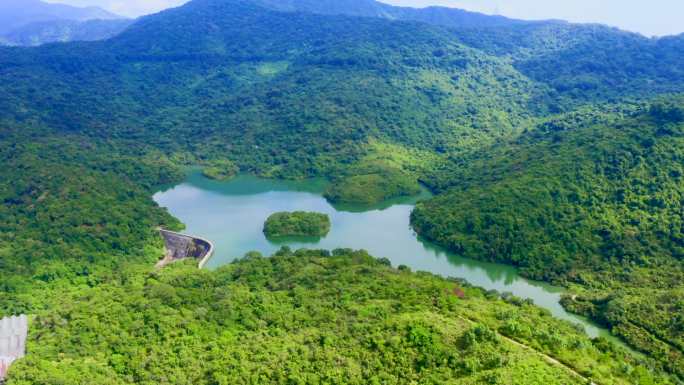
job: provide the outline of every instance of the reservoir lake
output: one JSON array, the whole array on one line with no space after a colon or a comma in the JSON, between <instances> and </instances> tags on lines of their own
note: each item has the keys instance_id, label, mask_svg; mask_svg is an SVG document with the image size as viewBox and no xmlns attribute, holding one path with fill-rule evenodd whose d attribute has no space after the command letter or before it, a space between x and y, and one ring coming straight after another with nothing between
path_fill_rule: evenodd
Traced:
<instances>
[{"instance_id":1,"label":"reservoir lake","mask_svg":"<svg viewBox=\"0 0 684 385\"><path fill-rule=\"evenodd\" d=\"M591 337L603 336L615 341L608 331L581 317L566 312L559 302L564 289L522 278L514 267L464 258L419 238L410 226L410 214L416 202L431 197L426 190L419 196L394 199L375 206L343 205L332 205L322 195L328 182L322 179L295 181L267 179L244 175L225 182L206 179L198 170L192 170L181 184L165 187L154 195L154 200L186 225L184 233L205 238L215 243L215 254L205 267L211 269L225 265L251 251L257 251L265 255L271 255L283 246L288 246L295 250L300 248L327 249L343 248L366 249L372 256L389 258L393 266L406 265L414 271L427 271L441 276L463 278L472 284L486 289L512 293L519 297L533 300L535 304L549 310L554 316L582 325ZM301 238L268 241L263 233L264 222L271 214L282 211L311 211L329 214L332 224L331 232L324 239Z\"/></svg>"}]
</instances>

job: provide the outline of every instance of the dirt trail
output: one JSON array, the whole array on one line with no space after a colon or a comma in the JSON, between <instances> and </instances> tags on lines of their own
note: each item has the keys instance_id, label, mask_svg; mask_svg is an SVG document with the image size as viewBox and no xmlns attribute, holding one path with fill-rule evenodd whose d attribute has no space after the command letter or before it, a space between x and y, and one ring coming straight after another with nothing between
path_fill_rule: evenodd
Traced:
<instances>
[{"instance_id":1,"label":"dirt trail","mask_svg":"<svg viewBox=\"0 0 684 385\"><path fill-rule=\"evenodd\" d=\"M523 349L531 352L545 360L547 362L555 366L561 367L573 376L589 384L594 385L600 385L591 379L584 376L578 372L573 368L565 364L551 356L545 353L539 351L516 340L496 332L496 334L505 340ZM462 316L458 316L458 318L472 325L478 324L473 320L466 318Z\"/></svg>"}]
</instances>

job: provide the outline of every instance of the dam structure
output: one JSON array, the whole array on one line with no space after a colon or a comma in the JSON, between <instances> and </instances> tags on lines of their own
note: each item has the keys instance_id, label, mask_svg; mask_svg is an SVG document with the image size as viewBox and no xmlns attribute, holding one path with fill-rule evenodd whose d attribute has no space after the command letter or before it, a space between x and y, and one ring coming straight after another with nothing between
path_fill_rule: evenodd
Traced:
<instances>
[{"instance_id":1,"label":"dam structure","mask_svg":"<svg viewBox=\"0 0 684 385\"><path fill-rule=\"evenodd\" d=\"M0 320L0 384L4 383L11 364L15 361L25 356L26 352L26 343L28 332L28 319L26 315L19 315L21 316L7 317Z\"/></svg>"},{"instance_id":2,"label":"dam structure","mask_svg":"<svg viewBox=\"0 0 684 385\"><path fill-rule=\"evenodd\" d=\"M160 229L160 232L164 240L165 248L166 252L164 258L156 266L163 267L174 262L186 259L194 259L198 261L198 267L202 269L212 256L214 251L214 245L208 240L198 237L183 234L171 231Z\"/></svg>"}]
</instances>

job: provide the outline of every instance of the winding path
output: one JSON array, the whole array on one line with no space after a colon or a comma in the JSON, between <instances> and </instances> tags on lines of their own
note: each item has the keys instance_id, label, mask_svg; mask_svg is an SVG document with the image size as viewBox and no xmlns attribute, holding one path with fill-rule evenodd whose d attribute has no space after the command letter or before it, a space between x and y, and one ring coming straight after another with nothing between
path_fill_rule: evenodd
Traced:
<instances>
[{"instance_id":1,"label":"winding path","mask_svg":"<svg viewBox=\"0 0 684 385\"><path fill-rule=\"evenodd\" d=\"M502 334L497 331L494 332L503 339L525 350L529 351L538 356L548 363L563 369L573 376L591 385L600 385L593 380L582 375L575 369L567 365L555 358L547 354L537 350L523 343ZM456 317L469 324L474 325L478 323L474 320L470 319L460 315Z\"/></svg>"}]
</instances>

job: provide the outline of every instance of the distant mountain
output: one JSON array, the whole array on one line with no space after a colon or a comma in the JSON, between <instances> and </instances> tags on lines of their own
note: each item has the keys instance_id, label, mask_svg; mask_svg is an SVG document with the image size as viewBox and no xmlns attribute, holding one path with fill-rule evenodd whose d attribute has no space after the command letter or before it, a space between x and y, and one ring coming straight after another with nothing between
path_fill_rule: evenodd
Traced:
<instances>
[{"instance_id":1,"label":"distant mountain","mask_svg":"<svg viewBox=\"0 0 684 385\"><path fill-rule=\"evenodd\" d=\"M60 20L84 21L98 19L106 20L111 19L119 19L123 18L97 7L90 7L82 8L61 4L55 4L47 3L37 0L4 0L0 2L0 34L5 34L17 28L33 23Z\"/></svg>"},{"instance_id":2,"label":"distant mountain","mask_svg":"<svg viewBox=\"0 0 684 385\"><path fill-rule=\"evenodd\" d=\"M598 24L575 24L559 20L525 21L443 7L413 8L392 6L373 0L244 0L275 10L371 17L405 21L414 21L446 27L464 44L493 55L513 58L515 67L526 76L548 85L571 99L611 99L627 93L642 93L644 89L655 89L659 92L677 92L684 83L684 71L680 63L684 60L684 39L683 35L658 39L647 38L641 35Z\"/></svg>"},{"instance_id":3,"label":"distant mountain","mask_svg":"<svg viewBox=\"0 0 684 385\"><path fill-rule=\"evenodd\" d=\"M135 21L127 19L98 20L85 21L63 20L45 21L32 23L13 30L3 36L0 41L5 45L20 46L37 46L48 43L57 42L82 41L94 41L107 39L120 33Z\"/></svg>"},{"instance_id":4,"label":"distant mountain","mask_svg":"<svg viewBox=\"0 0 684 385\"><path fill-rule=\"evenodd\" d=\"M132 22L97 7L87 7L83 8L60 4L47 3L37 0L1 0L0 5L0 45L24 45L33 46L51 42L63 42L77 40L98 40L111 37L125 29Z\"/></svg>"}]
</instances>

